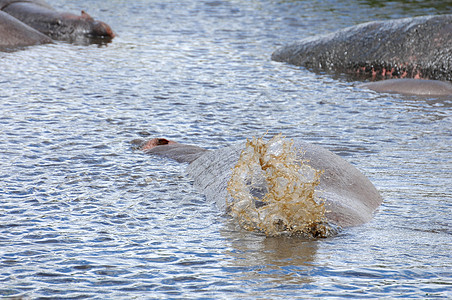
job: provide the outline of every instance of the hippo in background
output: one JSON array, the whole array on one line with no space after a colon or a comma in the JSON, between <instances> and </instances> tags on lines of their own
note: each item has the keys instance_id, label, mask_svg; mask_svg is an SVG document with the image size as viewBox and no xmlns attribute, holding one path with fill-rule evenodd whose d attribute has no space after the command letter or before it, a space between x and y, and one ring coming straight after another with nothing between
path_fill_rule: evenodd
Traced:
<instances>
[{"instance_id":1,"label":"hippo in background","mask_svg":"<svg viewBox=\"0 0 452 300\"><path fill-rule=\"evenodd\" d=\"M385 79L390 78L417 78L452 81L452 15L424 16L404 19L370 22L343 29L333 33L306 38L300 41L280 48L272 54L272 60L302 66L315 71L323 71L350 74L359 78Z\"/></svg>"},{"instance_id":2,"label":"hippo in background","mask_svg":"<svg viewBox=\"0 0 452 300\"><path fill-rule=\"evenodd\" d=\"M6 51L28 46L42 44L53 43L52 39L27 25L21 22L15 18L4 12L0 11L0 51Z\"/></svg>"},{"instance_id":3,"label":"hippo in background","mask_svg":"<svg viewBox=\"0 0 452 300\"><path fill-rule=\"evenodd\" d=\"M0 33L0 49L19 47L52 42L52 40L58 40L86 45L94 43L104 44L109 42L113 39L115 35L110 26L103 22L95 20L83 10L80 16L71 13L61 12L57 11L45 2L38 0L0 0L0 11L2 11L2 15L0 15L2 26ZM47 39L37 35L36 30L49 38ZM9 18L5 15L7 14L14 18Z\"/></svg>"},{"instance_id":4,"label":"hippo in background","mask_svg":"<svg viewBox=\"0 0 452 300\"><path fill-rule=\"evenodd\" d=\"M408 78L402 79L390 79L372 82L368 82L363 84L358 85L359 88L363 88L372 90L378 92L403 94L406 95L429 96L436 97L443 97L450 96L452 100L452 85L450 82L435 80L412 79Z\"/></svg>"}]
</instances>

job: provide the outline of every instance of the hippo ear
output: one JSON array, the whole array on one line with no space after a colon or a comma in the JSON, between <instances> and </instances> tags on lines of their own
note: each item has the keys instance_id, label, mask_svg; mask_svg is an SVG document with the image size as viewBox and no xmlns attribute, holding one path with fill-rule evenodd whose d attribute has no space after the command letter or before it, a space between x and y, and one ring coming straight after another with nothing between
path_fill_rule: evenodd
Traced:
<instances>
[{"instance_id":1,"label":"hippo ear","mask_svg":"<svg viewBox=\"0 0 452 300\"><path fill-rule=\"evenodd\" d=\"M83 10L81 12L81 18L83 19L90 20L94 20L90 15Z\"/></svg>"}]
</instances>

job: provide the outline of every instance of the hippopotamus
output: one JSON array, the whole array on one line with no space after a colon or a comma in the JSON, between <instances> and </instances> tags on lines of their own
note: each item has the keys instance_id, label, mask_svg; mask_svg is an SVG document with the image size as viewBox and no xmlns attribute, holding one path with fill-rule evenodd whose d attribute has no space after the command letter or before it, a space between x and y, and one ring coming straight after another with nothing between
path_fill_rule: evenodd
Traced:
<instances>
[{"instance_id":1,"label":"hippopotamus","mask_svg":"<svg viewBox=\"0 0 452 300\"><path fill-rule=\"evenodd\" d=\"M45 2L38 0L0 0L0 10L8 14L54 40L58 40L81 43L90 43L107 42L111 40L115 35L111 28L103 22L95 20L83 10L80 16L71 13L61 12L57 11Z\"/></svg>"},{"instance_id":2,"label":"hippopotamus","mask_svg":"<svg viewBox=\"0 0 452 300\"><path fill-rule=\"evenodd\" d=\"M295 43L281 47L272 54L272 60L302 66L315 71L322 71L351 74L361 77L377 79L394 78L419 78L452 81L452 14L444 15L424 16L383 21L374 21L354 26L324 35L309 37Z\"/></svg>"},{"instance_id":3,"label":"hippopotamus","mask_svg":"<svg viewBox=\"0 0 452 300\"><path fill-rule=\"evenodd\" d=\"M1 11L0 12L0 51L6 51L20 47L35 45L41 44L52 43L52 39L27 25L21 22L15 18Z\"/></svg>"},{"instance_id":4,"label":"hippopotamus","mask_svg":"<svg viewBox=\"0 0 452 300\"><path fill-rule=\"evenodd\" d=\"M296 157L307 164L307 166L321 172L318 184L315 189L315 198L324 200L326 221L336 229L359 225L371 221L374 212L382 202L382 197L370 180L356 168L339 156L320 146L300 140L292 141L294 145L292 151L296 151ZM139 139L132 141L136 147L148 154L169 158L181 163L188 163L187 171L189 176L193 179L194 185L204 193L208 201L215 203L222 212L228 212L231 201L231 196L228 192L228 183L231 179L231 175L247 143L242 142L216 150L208 150L198 146L180 143L162 138L154 138L146 141ZM272 146L279 152L282 146L276 141ZM256 208L265 205L265 203L255 201ZM300 173L309 172L302 168Z\"/></svg>"},{"instance_id":5,"label":"hippopotamus","mask_svg":"<svg viewBox=\"0 0 452 300\"><path fill-rule=\"evenodd\" d=\"M431 96L437 96L441 97L446 96L452 96L452 84L449 82L434 80L410 79L388 79L386 80L377 81L373 82L369 82L359 85L358 87L372 90L378 92L395 93L408 95Z\"/></svg>"}]
</instances>

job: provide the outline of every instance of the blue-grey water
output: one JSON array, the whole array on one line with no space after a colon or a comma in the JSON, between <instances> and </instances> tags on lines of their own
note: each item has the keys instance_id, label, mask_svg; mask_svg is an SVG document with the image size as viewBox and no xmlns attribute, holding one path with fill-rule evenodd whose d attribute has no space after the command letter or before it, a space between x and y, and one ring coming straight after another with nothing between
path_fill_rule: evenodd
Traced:
<instances>
[{"instance_id":1,"label":"blue-grey water","mask_svg":"<svg viewBox=\"0 0 452 300\"><path fill-rule=\"evenodd\" d=\"M118 35L110 45L100 47L59 43L34 47L11 53L0 53L0 297L71 299L76 298L115 299L201 298L205 299L374 298L452 298L452 189L452 128L451 99L433 99L374 93L356 87L359 83L347 77L313 73L305 69L271 61L270 54L280 46L304 37L328 32L366 21L452 12L452 4L436 1L290 1L262 0L102 1L88 0L78 1L48 0L57 9L75 12L82 9L111 25ZM270 238L240 229L192 186L183 166L166 159L147 156L132 149L129 142L135 138L164 137L213 149L250 137L264 135L267 131L320 144L344 157L370 178L385 199L371 223L342 231L337 237L317 240L294 238Z\"/></svg>"}]
</instances>

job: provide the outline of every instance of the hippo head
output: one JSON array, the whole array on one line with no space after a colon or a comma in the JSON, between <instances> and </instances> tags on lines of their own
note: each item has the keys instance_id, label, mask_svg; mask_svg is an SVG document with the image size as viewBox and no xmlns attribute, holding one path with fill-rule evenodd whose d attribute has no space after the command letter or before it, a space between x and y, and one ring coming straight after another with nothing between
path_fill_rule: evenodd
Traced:
<instances>
[{"instance_id":1,"label":"hippo head","mask_svg":"<svg viewBox=\"0 0 452 300\"><path fill-rule=\"evenodd\" d=\"M86 25L86 28L85 35L89 37L98 38L102 38L111 39L115 37L115 35L110 26L103 22L94 20L91 16L84 11L81 11L81 14L80 21Z\"/></svg>"},{"instance_id":2,"label":"hippo head","mask_svg":"<svg viewBox=\"0 0 452 300\"><path fill-rule=\"evenodd\" d=\"M89 44L94 43L101 44L105 44L111 41L115 36L111 28L103 22L95 20L83 10L80 15L64 12L60 12L40 1L33 0L29 1L7 1L6 5L0 0L1 8L3 11L31 27L40 32L55 40L61 40L81 44Z\"/></svg>"},{"instance_id":3,"label":"hippo head","mask_svg":"<svg viewBox=\"0 0 452 300\"><path fill-rule=\"evenodd\" d=\"M54 29L49 32L50 37L57 40L64 40L80 44L104 44L110 42L115 36L115 34L109 25L103 22L94 19L84 11L82 11L80 16L68 13L62 14L52 23Z\"/></svg>"},{"instance_id":4,"label":"hippo head","mask_svg":"<svg viewBox=\"0 0 452 300\"><path fill-rule=\"evenodd\" d=\"M147 141L141 143L141 144L139 147L140 150L144 151L152 149L158 146L167 145L177 144L178 143L164 138L154 138Z\"/></svg>"}]
</instances>

